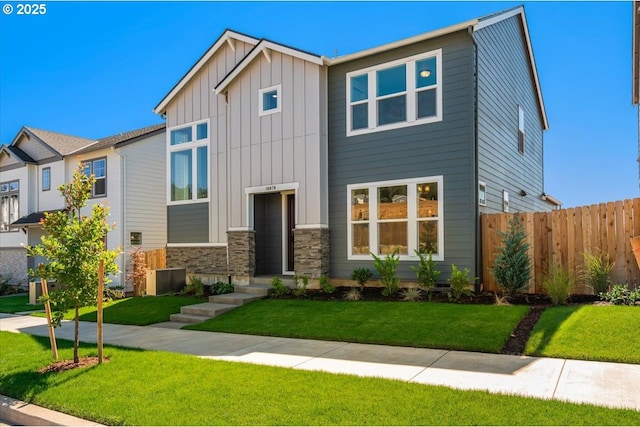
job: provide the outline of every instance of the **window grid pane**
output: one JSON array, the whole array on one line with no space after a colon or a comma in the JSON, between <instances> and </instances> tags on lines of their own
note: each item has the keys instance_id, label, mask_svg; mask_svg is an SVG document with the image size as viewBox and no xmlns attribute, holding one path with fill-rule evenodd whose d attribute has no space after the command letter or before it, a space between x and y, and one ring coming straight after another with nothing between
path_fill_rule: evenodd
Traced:
<instances>
[{"instance_id":1,"label":"window grid pane","mask_svg":"<svg viewBox=\"0 0 640 427\"><path fill-rule=\"evenodd\" d=\"M436 220L418 221L418 250L423 253L427 253L430 252L434 254L438 254L438 221Z\"/></svg>"},{"instance_id":2,"label":"window grid pane","mask_svg":"<svg viewBox=\"0 0 640 427\"><path fill-rule=\"evenodd\" d=\"M351 96L350 98L351 102L355 102L362 101L368 99L368 74L364 74L359 76L351 77Z\"/></svg>"},{"instance_id":3,"label":"window grid pane","mask_svg":"<svg viewBox=\"0 0 640 427\"><path fill-rule=\"evenodd\" d=\"M408 255L408 222L403 221L401 222L387 222L378 224L379 252L380 255L392 254L397 249L399 254L404 255Z\"/></svg>"},{"instance_id":4,"label":"window grid pane","mask_svg":"<svg viewBox=\"0 0 640 427\"><path fill-rule=\"evenodd\" d=\"M200 140L208 138L208 127L207 123L199 123L196 128L197 140Z\"/></svg>"},{"instance_id":5,"label":"window grid pane","mask_svg":"<svg viewBox=\"0 0 640 427\"><path fill-rule=\"evenodd\" d=\"M376 73L377 87L377 96L380 97L406 91L406 64L402 64L397 66L377 71Z\"/></svg>"},{"instance_id":6,"label":"window grid pane","mask_svg":"<svg viewBox=\"0 0 640 427\"><path fill-rule=\"evenodd\" d=\"M190 200L192 197L192 154L191 150L172 152L171 155L171 201L177 201Z\"/></svg>"},{"instance_id":7,"label":"window grid pane","mask_svg":"<svg viewBox=\"0 0 640 427\"><path fill-rule=\"evenodd\" d=\"M171 136L170 145L176 145L184 143L191 142L192 140L192 127L190 126L184 128L171 131Z\"/></svg>"},{"instance_id":8,"label":"window grid pane","mask_svg":"<svg viewBox=\"0 0 640 427\"><path fill-rule=\"evenodd\" d=\"M421 88L431 86L437 84L437 79L436 58L432 57L421 60L416 61L415 69L416 73L416 88Z\"/></svg>"},{"instance_id":9,"label":"window grid pane","mask_svg":"<svg viewBox=\"0 0 640 427\"><path fill-rule=\"evenodd\" d=\"M416 185L417 209L417 218L430 218L438 216L438 188L437 183L432 182L430 183L420 183Z\"/></svg>"},{"instance_id":10,"label":"window grid pane","mask_svg":"<svg viewBox=\"0 0 640 427\"><path fill-rule=\"evenodd\" d=\"M50 170L49 168L45 168L42 172L42 186L43 191L50 190L50 184L51 186L50 179Z\"/></svg>"},{"instance_id":11,"label":"window grid pane","mask_svg":"<svg viewBox=\"0 0 640 427\"><path fill-rule=\"evenodd\" d=\"M386 98L378 101L378 125L383 125L407 121L406 96L402 95L397 97Z\"/></svg>"},{"instance_id":12,"label":"window grid pane","mask_svg":"<svg viewBox=\"0 0 640 427\"><path fill-rule=\"evenodd\" d=\"M208 164L207 147L206 146L202 147L197 147L197 198L199 199L208 198L208 179L207 168Z\"/></svg>"},{"instance_id":13,"label":"window grid pane","mask_svg":"<svg viewBox=\"0 0 640 427\"><path fill-rule=\"evenodd\" d=\"M395 219L406 219L408 214L407 205L407 186L405 185L400 186L378 187L378 219L382 220Z\"/></svg>"},{"instance_id":14,"label":"window grid pane","mask_svg":"<svg viewBox=\"0 0 640 427\"><path fill-rule=\"evenodd\" d=\"M369 255L370 250L369 247L369 223L359 224L353 224L352 229L352 253L355 255Z\"/></svg>"}]
</instances>

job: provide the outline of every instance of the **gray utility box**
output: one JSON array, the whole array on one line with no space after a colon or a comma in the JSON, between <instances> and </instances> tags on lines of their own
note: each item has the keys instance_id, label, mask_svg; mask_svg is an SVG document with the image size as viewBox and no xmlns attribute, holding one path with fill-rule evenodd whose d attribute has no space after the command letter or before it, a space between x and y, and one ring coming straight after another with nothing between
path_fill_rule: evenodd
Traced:
<instances>
[{"instance_id":1,"label":"gray utility box","mask_svg":"<svg viewBox=\"0 0 640 427\"><path fill-rule=\"evenodd\" d=\"M166 269L158 269L154 270L148 269L146 273L146 291L147 295L162 295L172 293L177 293L183 290L186 285L186 268L168 268Z\"/></svg>"},{"instance_id":2,"label":"gray utility box","mask_svg":"<svg viewBox=\"0 0 640 427\"><path fill-rule=\"evenodd\" d=\"M36 280L38 281L29 282L29 305L35 305L40 304L38 300L42 295L42 291L41 280ZM47 286L49 294L60 287L55 281L47 281Z\"/></svg>"}]
</instances>

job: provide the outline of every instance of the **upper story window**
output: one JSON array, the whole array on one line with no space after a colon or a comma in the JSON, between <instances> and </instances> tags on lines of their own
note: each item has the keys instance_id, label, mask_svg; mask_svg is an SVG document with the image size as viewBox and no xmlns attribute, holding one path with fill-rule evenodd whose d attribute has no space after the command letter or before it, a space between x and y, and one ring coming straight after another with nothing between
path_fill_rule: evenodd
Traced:
<instances>
[{"instance_id":1,"label":"upper story window","mask_svg":"<svg viewBox=\"0 0 640 427\"><path fill-rule=\"evenodd\" d=\"M432 253L435 260L444 260L444 236L442 176L351 185L347 186L349 231L348 236L348 259L370 259L370 253L381 255L391 254L397 248L400 259L409 260L417 259L415 251Z\"/></svg>"},{"instance_id":2,"label":"upper story window","mask_svg":"<svg viewBox=\"0 0 640 427\"><path fill-rule=\"evenodd\" d=\"M478 181L478 201L479 205L484 206L486 206L486 183L482 181Z\"/></svg>"},{"instance_id":3,"label":"upper story window","mask_svg":"<svg viewBox=\"0 0 640 427\"><path fill-rule=\"evenodd\" d=\"M520 105L518 105L518 149L520 153L524 154L525 150L525 115L523 107Z\"/></svg>"},{"instance_id":4,"label":"upper story window","mask_svg":"<svg viewBox=\"0 0 640 427\"><path fill-rule=\"evenodd\" d=\"M51 171L50 167L47 167L42 169L42 191L49 191L51 188Z\"/></svg>"},{"instance_id":5,"label":"upper story window","mask_svg":"<svg viewBox=\"0 0 640 427\"><path fill-rule=\"evenodd\" d=\"M83 173L87 176L94 175L95 180L91 189L91 198L100 197L105 197L107 194L106 169L106 158L100 158L84 161L83 164Z\"/></svg>"},{"instance_id":6,"label":"upper story window","mask_svg":"<svg viewBox=\"0 0 640 427\"><path fill-rule=\"evenodd\" d=\"M9 231L9 225L19 219L19 180L6 182L0 183L0 232L4 232Z\"/></svg>"},{"instance_id":7,"label":"upper story window","mask_svg":"<svg viewBox=\"0 0 640 427\"><path fill-rule=\"evenodd\" d=\"M209 120L205 120L175 127L169 129L168 136L168 194L167 199L169 204L185 203L208 200L209 166L208 154L210 142L209 131Z\"/></svg>"},{"instance_id":8,"label":"upper story window","mask_svg":"<svg viewBox=\"0 0 640 427\"><path fill-rule=\"evenodd\" d=\"M259 90L259 116L277 113L281 111L281 85L274 86L262 89Z\"/></svg>"},{"instance_id":9,"label":"upper story window","mask_svg":"<svg viewBox=\"0 0 640 427\"><path fill-rule=\"evenodd\" d=\"M347 73L347 136L434 122L442 120L442 49Z\"/></svg>"}]
</instances>

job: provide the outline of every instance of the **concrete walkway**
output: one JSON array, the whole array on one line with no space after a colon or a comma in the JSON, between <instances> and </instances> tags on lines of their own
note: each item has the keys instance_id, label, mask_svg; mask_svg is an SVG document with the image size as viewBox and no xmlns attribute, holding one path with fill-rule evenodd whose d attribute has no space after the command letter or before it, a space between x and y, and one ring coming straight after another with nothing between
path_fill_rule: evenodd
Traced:
<instances>
[{"instance_id":1,"label":"concrete walkway","mask_svg":"<svg viewBox=\"0 0 640 427\"><path fill-rule=\"evenodd\" d=\"M640 411L640 365L492 354L347 343L181 330L152 326L147 327L104 324L104 344L189 354L205 358L252 363L316 371L393 379L416 383L447 386L460 389L477 390L575 402L618 408L630 408ZM48 335L45 318L0 314L0 330L43 336ZM80 339L85 342L96 342L96 323L80 321ZM62 327L56 329L56 337L73 340L73 323L65 322Z\"/></svg>"}]
</instances>

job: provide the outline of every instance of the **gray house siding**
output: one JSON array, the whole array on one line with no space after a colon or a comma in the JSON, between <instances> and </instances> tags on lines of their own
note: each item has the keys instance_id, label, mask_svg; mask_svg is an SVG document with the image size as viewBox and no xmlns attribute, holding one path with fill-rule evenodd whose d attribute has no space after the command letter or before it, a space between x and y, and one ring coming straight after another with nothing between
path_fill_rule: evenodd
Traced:
<instances>
[{"instance_id":1,"label":"gray house siding","mask_svg":"<svg viewBox=\"0 0 640 427\"><path fill-rule=\"evenodd\" d=\"M438 264L442 274L439 280L444 283L449 275L452 262L461 268L468 267L475 276L476 252L476 204L474 126L474 86L473 82L474 50L473 44L467 32L460 32L329 67L329 203L331 238L331 277L348 278L355 267L372 267L372 262L348 260L347 236L349 232L348 225L347 185L351 184L431 176L443 176L444 226L444 261ZM352 71L433 50L442 48L443 121L349 137L346 137L346 73ZM414 279L416 274L409 268L417 262L402 261L398 270L400 277L406 280Z\"/></svg>"},{"instance_id":2,"label":"gray house siding","mask_svg":"<svg viewBox=\"0 0 640 427\"><path fill-rule=\"evenodd\" d=\"M197 203L195 204L175 205L167 207L168 243L205 243L209 242L209 203Z\"/></svg>"},{"instance_id":3,"label":"gray house siding","mask_svg":"<svg viewBox=\"0 0 640 427\"><path fill-rule=\"evenodd\" d=\"M543 170L543 124L524 36L518 15L481 29L474 33L478 51L478 168L479 180L484 181L487 187L487 203L482 212L503 212L503 189L509 193L510 212L525 211L548 211L553 207L539 198L544 191ZM518 105L523 107L525 115L525 149L523 154L518 151ZM527 196L520 196L522 190Z\"/></svg>"}]
</instances>

